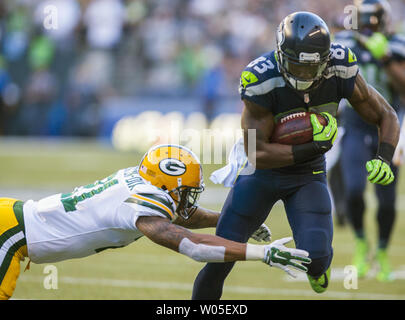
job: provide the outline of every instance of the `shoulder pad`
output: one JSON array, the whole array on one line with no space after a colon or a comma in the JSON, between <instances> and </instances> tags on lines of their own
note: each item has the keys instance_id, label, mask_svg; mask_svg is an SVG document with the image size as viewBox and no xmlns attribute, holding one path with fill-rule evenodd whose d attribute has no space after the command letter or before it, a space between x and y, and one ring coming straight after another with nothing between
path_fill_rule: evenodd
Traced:
<instances>
[{"instance_id":1,"label":"shoulder pad","mask_svg":"<svg viewBox=\"0 0 405 320\"><path fill-rule=\"evenodd\" d=\"M131 196L127 201L128 202L135 203L148 209L154 210L158 212L171 220L174 219L175 214L176 206L173 200L168 193L161 189L149 184L140 184L136 185Z\"/></svg>"},{"instance_id":2,"label":"shoulder pad","mask_svg":"<svg viewBox=\"0 0 405 320\"><path fill-rule=\"evenodd\" d=\"M326 76L328 78L332 76L336 76L344 79L348 79L353 77L357 75L359 68L357 64L357 60L356 56L353 51L349 48L340 44L333 43L331 46L331 57L330 64L327 71Z\"/></svg>"},{"instance_id":3,"label":"shoulder pad","mask_svg":"<svg viewBox=\"0 0 405 320\"><path fill-rule=\"evenodd\" d=\"M270 53L267 53L250 62L244 70L241 75L240 82L240 86L239 90L240 94L248 96L261 95L265 94L277 87L281 87L285 85L284 80L278 69L277 62L275 55L275 51L271 51Z\"/></svg>"}]
</instances>

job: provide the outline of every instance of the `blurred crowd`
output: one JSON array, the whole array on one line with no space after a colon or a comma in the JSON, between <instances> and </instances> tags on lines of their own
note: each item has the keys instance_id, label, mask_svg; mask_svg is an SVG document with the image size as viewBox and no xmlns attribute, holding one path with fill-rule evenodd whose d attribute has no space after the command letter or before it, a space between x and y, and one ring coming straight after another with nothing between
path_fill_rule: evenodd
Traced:
<instances>
[{"instance_id":1,"label":"blurred crowd","mask_svg":"<svg viewBox=\"0 0 405 320\"><path fill-rule=\"evenodd\" d=\"M173 96L193 96L201 102L206 115L210 120L216 100L228 96L238 96L239 73L250 60L265 52L274 49L275 29L283 17L292 12L303 10L319 14L333 30L340 27L344 16L343 7L352 1L285 0L77 0L1 0L0 5L0 135L96 136L99 131L101 107L112 97L134 97L145 95L162 96L162 101ZM404 26L400 24L405 14L405 2L398 0L392 2L396 28L403 30Z\"/></svg>"}]
</instances>

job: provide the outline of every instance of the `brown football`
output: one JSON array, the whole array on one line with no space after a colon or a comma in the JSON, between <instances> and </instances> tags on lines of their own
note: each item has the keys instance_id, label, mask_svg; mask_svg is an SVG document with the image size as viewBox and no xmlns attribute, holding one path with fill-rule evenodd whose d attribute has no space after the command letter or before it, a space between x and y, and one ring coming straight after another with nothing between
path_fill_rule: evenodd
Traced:
<instances>
[{"instance_id":1,"label":"brown football","mask_svg":"<svg viewBox=\"0 0 405 320\"><path fill-rule=\"evenodd\" d=\"M288 145L295 145L307 143L313 141L313 128L310 119L310 115L314 112L295 112L287 115L279 119L274 128L273 133L271 137L270 142L283 144ZM319 122L323 125L327 125L327 121L322 115L318 114L317 115Z\"/></svg>"}]
</instances>

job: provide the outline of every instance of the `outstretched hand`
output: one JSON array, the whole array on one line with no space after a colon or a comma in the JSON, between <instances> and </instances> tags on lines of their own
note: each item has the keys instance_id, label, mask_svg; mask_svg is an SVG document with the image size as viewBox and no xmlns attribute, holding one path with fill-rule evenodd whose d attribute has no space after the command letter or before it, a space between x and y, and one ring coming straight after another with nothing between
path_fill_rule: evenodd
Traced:
<instances>
[{"instance_id":1,"label":"outstretched hand","mask_svg":"<svg viewBox=\"0 0 405 320\"><path fill-rule=\"evenodd\" d=\"M311 260L307 251L298 249L290 248L285 247L284 243L285 244L293 240L293 237L287 237L275 241L265 246L265 253L264 257L263 262L273 267L276 267L281 269L291 276L296 278L296 275L292 272L291 268L295 269L299 271L307 272L308 268L301 263L311 263Z\"/></svg>"}]
</instances>

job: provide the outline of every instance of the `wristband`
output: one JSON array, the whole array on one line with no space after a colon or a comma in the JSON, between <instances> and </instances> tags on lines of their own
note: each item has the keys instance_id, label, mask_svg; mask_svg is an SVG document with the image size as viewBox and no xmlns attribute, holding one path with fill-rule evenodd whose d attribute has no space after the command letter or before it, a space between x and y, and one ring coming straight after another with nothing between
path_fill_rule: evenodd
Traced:
<instances>
[{"instance_id":1,"label":"wristband","mask_svg":"<svg viewBox=\"0 0 405 320\"><path fill-rule=\"evenodd\" d=\"M263 260L264 258L265 251L263 245L259 245L251 244L247 243L246 248L245 260Z\"/></svg>"},{"instance_id":2,"label":"wristband","mask_svg":"<svg viewBox=\"0 0 405 320\"><path fill-rule=\"evenodd\" d=\"M395 147L390 144L385 142L381 142L378 147L377 156L380 159L389 164L392 160L395 151Z\"/></svg>"}]
</instances>

